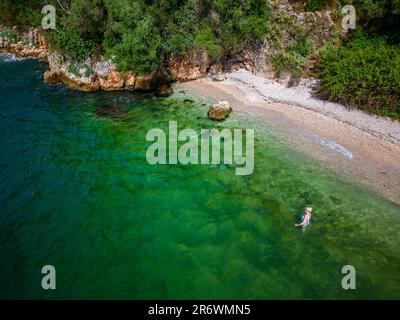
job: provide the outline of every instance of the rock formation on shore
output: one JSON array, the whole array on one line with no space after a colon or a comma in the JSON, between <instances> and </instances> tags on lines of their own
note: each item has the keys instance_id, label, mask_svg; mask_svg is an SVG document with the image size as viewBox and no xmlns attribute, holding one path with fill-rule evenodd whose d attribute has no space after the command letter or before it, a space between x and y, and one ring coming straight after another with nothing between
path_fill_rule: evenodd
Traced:
<instances>
[{"instance_id":1,"label":"rock formation on shore","mask_svg":"<svg viewBox=\"0 0 400 320\"><path fill-rule=\"evenodd\" d=\"M83 63L78 63L69 57L51 49L47 43L40 29L36 28L31 28L27 33L20 33L15 29L9 30L0 26L0 30L6 30L2 34L7 34L8 36L0 36L0 48L18 57L27 58L35 58L48 61L49 66L44 75L44 82L48 84L53 85L61 83L71 88L86 92L102 90L108 91L123 90L154 91L161 96L168 96L174 92L170 86L171 80L167 72L162 67L144 76L138 76L131 72L120 72L112 62L101 57L96 59L88 58ZM181 72L177 69L177 73Z\"/></svg>"},{"instance_id":2,"label":"rock formation on shore","mask_svg":"<svg viewBox=\"0 0 400 320\"><path fill-rule=\"evenodd\" d=\"M35 28L31 28L28 32L18 35L18 39L14 39L0 34L0 49L3 49L13 54L18 57L26 58L31 57L43 60L47 60L48 46L43 35L41 34L39 29ZM14 28L11 32L12 36L16 32ZM0 25L0 31L3 29Z\"/></svg>"},{"instance_id":3,"label":"rock formation on shore","mask_svg":"<svg viewBox=\"0 0 400 320\"><path fill-rule=\"evenodd\" d=\"M69 58L58 53L51 53L48 57L49 67L44 76L44 81L49 84L54 84L61 83L67 85L72 88L87 92L100 90L109 91L121 90L158 91L160 87L163 87L163 94L167 95L172 93L172 89L164 89L170 85L170 81L167 73L162 69L158 69L147 75L143 76L137 76L131 72L122 72L118 71L115 65L111 61L101 58L95 62L88 59L83 63L77 64Z\"/></svg>"}]
</instances>

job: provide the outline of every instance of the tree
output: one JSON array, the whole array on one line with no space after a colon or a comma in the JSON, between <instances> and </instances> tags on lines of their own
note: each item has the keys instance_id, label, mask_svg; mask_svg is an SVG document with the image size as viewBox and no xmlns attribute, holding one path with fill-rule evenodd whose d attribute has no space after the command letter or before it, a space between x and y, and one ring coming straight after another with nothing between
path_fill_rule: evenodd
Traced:
<instances>
[{"instance_id":1,"label":"tree","mask_svg":"<svg viewBox=\"0 0 400 320\"><path fill-rule=\"evenodd\" d=\"M107 28L105 35L104 47L108 56L114 59L119 69L123 71L131 70L138 74L144 74L154 70L162 64L161 43L161 39L160 32L156 26L153 17L146 12L144 6L139 2L133 2L125 0L119 0L115 1L108 1L107 6L109 14Z\"/></svg>"}]
</instances>

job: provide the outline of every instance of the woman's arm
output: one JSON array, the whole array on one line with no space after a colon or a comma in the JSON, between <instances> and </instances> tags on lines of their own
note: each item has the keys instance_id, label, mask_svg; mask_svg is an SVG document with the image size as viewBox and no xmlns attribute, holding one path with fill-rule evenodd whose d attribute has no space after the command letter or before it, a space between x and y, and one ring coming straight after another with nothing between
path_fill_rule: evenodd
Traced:
<instances>
[{"instance_id":1,"label":"woman's arm","mask_svg":"<svg viewBox=\"0 0 400 320\"><path fill-rule=\"evenodd\" d=\"M303 220L300 224L296 224L293 226L298 227L299 227L303 226L309 222L310 218L308 215L306 215Z\"/></svg>"}]
</instances>

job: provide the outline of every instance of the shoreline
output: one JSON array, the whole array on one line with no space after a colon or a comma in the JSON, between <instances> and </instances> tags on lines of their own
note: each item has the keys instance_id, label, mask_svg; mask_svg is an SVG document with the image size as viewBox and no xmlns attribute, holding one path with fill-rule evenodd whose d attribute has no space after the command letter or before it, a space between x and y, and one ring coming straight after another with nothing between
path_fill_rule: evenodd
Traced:
<instances>
[{"instance_id":1,"label":"shoreline","mask_svg":"<svg viewBox=\"0 0 400 320\"><path fill-rule=\"evenodd\" d=\"M274 80L255 75L244 69L223 74L225 81L214 81L208 78L202 78L188 82L174 83L172 87L182 88L218 101L225 100L229 102L234 112L243 113L256 118L275 130L296 149L312 157L350 182L356 182L380 194L390 201L400 205L400 122L366 113L357 109L351 110L339 104L329 102L313 97L312 92L313 80L303 80L298 86L289 88ZM16 58L19 56L12 53ZM33 56L29 58L38 59Z\"/></svg>"},{"instance_id":2,"label":"shoreline","mask_svg":"<svg viewBox=\"0 0 400 320\"><path fill-rule=\"evenodd\" d=\"M225 74L225 81L218 82L206 78L174 85L178 88L186 89L203 96L218 100L225 100L229 102L234 112L244 113L260 120L265 124L274 129L296 149L308 155L336 173L349 182L355 182L382 195L387 199L400 205L400 122L368 114L359 110L351 110L339 104L324 101L312 96L312 83L302 83L296 87L289 88L273 80L254 75L245 70L240 70Z\"/></svg>"}]
</instances>

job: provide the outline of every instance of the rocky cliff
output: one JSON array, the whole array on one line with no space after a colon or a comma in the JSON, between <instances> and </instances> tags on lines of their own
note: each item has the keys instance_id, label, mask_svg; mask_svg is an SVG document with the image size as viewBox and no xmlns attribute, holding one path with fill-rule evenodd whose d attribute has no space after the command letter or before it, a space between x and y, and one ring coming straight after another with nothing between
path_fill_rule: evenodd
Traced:
<instances>
[{"instance_id":1,"label":"rocky cliff","mask_svg":"<svg viewBox=\"0 0 400 320\"><path fill-rule=\"evenodd\" d=\"M27 32L21 33L16 30L16 28L10 29L0 26L0 50L6 51L13 54L18 57L27 58L37 58L43 60L48 61L48 69L44 75L44 82L52 85L60 83L81 91L88 92L102 90L108 91L119 90L155 91L162 95L166 95L170 94L172 89L170 87L171 80L167 72L161 68L143 76L138 76L131 72L119 72L116 67L111 61L101 57L96 59L88 58L83 63L78 63L67 56L50 49L40 29L31 29ZM183 72L177 68L175 72L178 74Z\"/></svg>"},{"instance_id":2,"label":"rocky cliff","mask_svg":"<svg viewBox=\"0 0 400 320\"><path fill-rule=\"evenodd\" d=\"M338 30L331 11L319 12L304 12L296 10L288 0L270 1L272 7L272 15L270 23L271 33L263 40L254 41L243 46L235 48L225 53L222 57L211 59L206 51L197 48L184 56L172 56L167 58L164 66L144 76L139 76L131 72L119 72L113 62L102 57L90 58L79 64L67 56L51 50L47 44L44 37L39 29L32 29L25 33L18 33L16 29L10 30L0 27L0 47L20 57L33 57L48 60L49 68L44 77L44 81L49 84L61 83L75 89L83 91L112 90L127 90L158 91L163 95L168 95L171 91L169 84L173 81L181 82L193 80L208 76L217 81L224 79L223 72L243 68L255 74L268 78L276 78L280 82L289 86L297 83L293 73L276 70L272 63L273 57L278 53L283 52L292 45L295 38L300 31L306 33L311 40L314 50L318 51L332 36ZM305 74L314 67L315 59L311 53L307 58L307 63L301 67L301 75Z\"/></svg>"}]
</instances>

